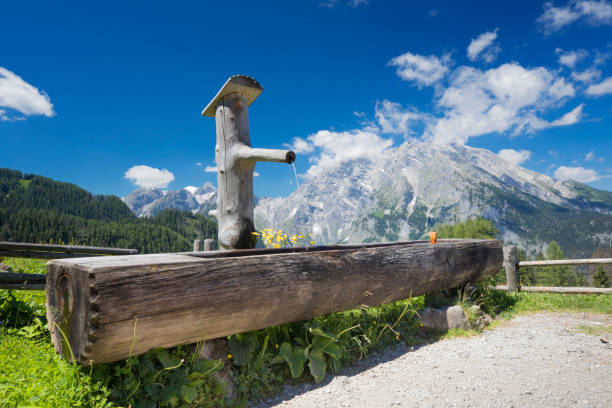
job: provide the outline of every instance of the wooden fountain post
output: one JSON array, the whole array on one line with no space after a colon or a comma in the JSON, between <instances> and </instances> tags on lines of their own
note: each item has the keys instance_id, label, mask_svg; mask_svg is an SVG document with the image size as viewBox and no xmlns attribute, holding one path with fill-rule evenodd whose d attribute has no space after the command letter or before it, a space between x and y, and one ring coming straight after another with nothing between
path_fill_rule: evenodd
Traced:
<instances>
[{"instance_id":1,"label":"wooden fountain post","mask_svg":"<svg viewBox=\"0 0 612 408\"><path fill-rule=\"evenodd\" d=\"M216 117L216 139L215 156L218 169L218 190L217 209L208 213L218 219L219 250L246 249L254 247L254 238L252 234L255 230L254 225L253 194L253 175L256 162L260 161L292 163L295 161L295 152L287 150L251 148L248 119L248 107L259 95L263 89L257 81L247 76L237 75L229 78L214 98L202 112L202 116Z\"/></svg>"}]
</instances>

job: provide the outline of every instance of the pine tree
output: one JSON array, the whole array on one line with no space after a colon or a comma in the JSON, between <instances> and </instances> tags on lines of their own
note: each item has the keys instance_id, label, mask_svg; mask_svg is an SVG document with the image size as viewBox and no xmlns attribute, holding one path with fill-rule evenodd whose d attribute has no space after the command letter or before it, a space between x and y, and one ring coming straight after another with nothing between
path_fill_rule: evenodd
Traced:
<instances>
[{"instance_id":1,"label":"pine tree","mask_svg":"<svg viewBox=\"0 0 612 408\"><path fill-rule=\"evenodd\" d=\"M603 266L600 265L597 272L594 276L593 278L593 282L594 286L606 288L611 286L610 278L607 273L604 269Z\"/></svg>"}]
</instances>

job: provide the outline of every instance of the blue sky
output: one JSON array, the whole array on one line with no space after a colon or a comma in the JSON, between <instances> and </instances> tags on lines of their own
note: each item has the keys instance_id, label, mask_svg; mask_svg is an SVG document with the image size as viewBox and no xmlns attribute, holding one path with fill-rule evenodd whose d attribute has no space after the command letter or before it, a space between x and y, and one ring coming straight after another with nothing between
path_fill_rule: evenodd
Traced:
<instances>
[{"instance_id":1,"label":"blue sky","mask_svg":"<svg viewBox=\"0 0 612 408\"><path fill-rule=\"evenodd\" d=\"M251 141L255 147L280 148L290 144L298 153L296 168L301 177L308 177L333 162L388 149L414 137L432 143L460 143L489 149L508 160L552 177L573 178L612 192L612 2L608 0L480 2L419 2L372 0L228 2L208 1L185 2L5 2L0 13L0 36L4 39L0 59L0 165L77 184L95 193L126 195L138 185L176 188L216 181L216 174L205 170L214 166L215 121L199 114L231 74L247 74L257 79L265 90L250 108ZM288 166L274 163L256 165L255 193L260 196L287 195L297 187Z\"/></svg>"}]
</instances>

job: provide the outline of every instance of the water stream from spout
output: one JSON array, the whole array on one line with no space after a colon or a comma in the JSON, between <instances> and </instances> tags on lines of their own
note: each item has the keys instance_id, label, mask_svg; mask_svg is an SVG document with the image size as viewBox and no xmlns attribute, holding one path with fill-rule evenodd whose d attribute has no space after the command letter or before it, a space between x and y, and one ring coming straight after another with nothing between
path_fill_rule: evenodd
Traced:
<instances>
[{"instance_id":1,"label":"water stream from spout","mask_svg":"<svg viewBox=\"0 0 612 408\"><path fill-rule=\"evenodd\" d=\"M299 188L299 183L296 170L294 163L291 163L291 167L293 170L293 174L294 172L297 187Z\"/></svg>"}]
</instances>

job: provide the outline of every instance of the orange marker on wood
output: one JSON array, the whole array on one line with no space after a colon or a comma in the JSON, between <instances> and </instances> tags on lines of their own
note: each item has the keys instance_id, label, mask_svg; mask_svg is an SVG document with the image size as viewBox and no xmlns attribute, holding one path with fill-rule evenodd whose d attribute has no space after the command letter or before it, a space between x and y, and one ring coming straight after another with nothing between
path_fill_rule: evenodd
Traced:
<instances>
[{"instance_id":1,"label":"orange marker on wood","mask_svg":"<svg viewBox=\"0 0 612 408\"><path fill-rule=\"evenodd\" d=\"M435 244L437 239L437 233L434 231L433 231L429 233L430 238L430 242L431 244Z\"/></svg>"}]
</instances>

